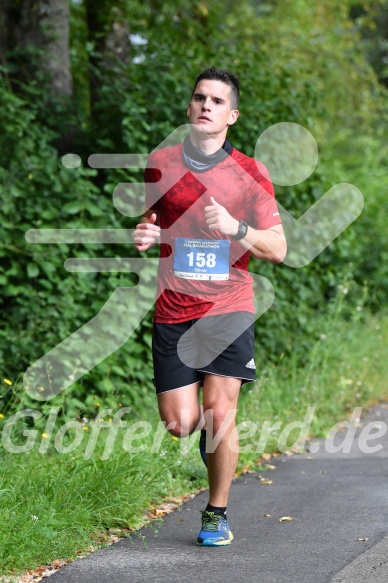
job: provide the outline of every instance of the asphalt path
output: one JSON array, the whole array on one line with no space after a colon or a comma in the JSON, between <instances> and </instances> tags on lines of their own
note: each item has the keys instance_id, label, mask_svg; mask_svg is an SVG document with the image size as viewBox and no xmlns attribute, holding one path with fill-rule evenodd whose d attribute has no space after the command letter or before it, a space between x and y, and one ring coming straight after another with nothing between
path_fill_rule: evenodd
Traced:
<instances>
[{"instance_id":1,"label":"asphalt path","mask_svg":"<svg viewBox=\"0 0 388 583\"><path fill-rule=\"evenodd\" d=\"M270 461L276 468L255 474L245 474L233 481L228 507L228 517L235 539L230 546L218 548L198 547L195 543L200 524L200 510L206 506L208 492L202 492L177 510L165 516L157 532L150 528L144 528L136 534L62 568L50 577L50 583L162 583L166 582L221 583L240 580L246 583L388 583L388 430L388 404L382 404L362 418L353 438L347 430L337 434L334 446L342 445L347 436L350 452L328 452L323 439L309 444L306 453L291 456L283 455ZM373 447L379 451L367 452L365 447ZM278 521L289 516L294 520ZM273 482L266 485L262 478Z\"/></svg>"}]
</instances>

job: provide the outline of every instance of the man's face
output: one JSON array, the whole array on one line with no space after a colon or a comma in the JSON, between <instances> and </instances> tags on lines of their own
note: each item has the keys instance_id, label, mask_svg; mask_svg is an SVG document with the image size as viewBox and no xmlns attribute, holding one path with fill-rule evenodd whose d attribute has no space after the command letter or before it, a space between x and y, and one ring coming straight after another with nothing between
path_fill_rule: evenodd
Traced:
<instances>
[{"instance_id":1,"label":"man's face","mask_svg":"<svg viewBox=\"0 0 388 583\"><path fill-rule=\"evenodd\" d=\"M231 88L221 81L204 79L200 81L197 85L188 107L187 114L190 124L194 125L213 138L225 135L229 126L235 123L239 112L235 109L231 109L230 98Z\"/></svg>"}]
</instances>

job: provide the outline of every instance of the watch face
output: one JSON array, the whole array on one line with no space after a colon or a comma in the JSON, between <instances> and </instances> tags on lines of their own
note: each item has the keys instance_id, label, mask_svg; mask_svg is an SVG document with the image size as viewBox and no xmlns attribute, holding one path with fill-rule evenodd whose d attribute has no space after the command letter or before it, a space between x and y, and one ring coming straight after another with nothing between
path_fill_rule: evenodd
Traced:
<instances>
[{"instance_id":1,"label":"watch face","mask_svg":"<svg viewBox=\"0 0 388 583\"><path fill-rule=\"evenodd\" d=\"M239 221L238 231L236 235L231 235L231 238L238 241L239 240L240 240L246 236L248 228L248 226L245 222L241 221Z\"/></svg>"}]
</instances>

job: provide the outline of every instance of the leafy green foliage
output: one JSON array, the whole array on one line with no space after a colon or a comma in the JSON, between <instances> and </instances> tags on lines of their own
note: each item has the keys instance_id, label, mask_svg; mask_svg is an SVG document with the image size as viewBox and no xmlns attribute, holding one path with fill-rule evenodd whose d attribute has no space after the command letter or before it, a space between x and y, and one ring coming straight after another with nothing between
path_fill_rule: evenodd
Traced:
<instances>
[{"instance_id":1,"label":"leafy green foliage","mask_svg":"<svg viewBox=\"0 0 388 583\"><path fill-rule=\"evenodd\" d=\"M33 245L26 242L25 233L33 228L119 228L121 217L115 210L108 194L101 191L94 181L96 170L64 168L53 145L57 136L53 131L38 124L32 108L27 109L24 101L11 93L3 86L1 90L3 104L9 115L1 120L1 155L2 223L3 233L0 254L2 258L0 273L2 292L0 307L1 318L8 323L0 332L0 352L3 376L15 380L31 362L49 350L95 315L118 286L132 286L134 281L131 275L91 274L67 274L63 265L67 257L100 257L102 250L101 245L71 247L67 245ZM150 370L144 364L148 357L148 346L136 336L122 353L120 363L112 359L103 364L96 378L90 378L84 387L80 385L74 395L80 397L89 385L102 395L109 394L111 388L102 382L108 378L113 364L121 371L116 380L127 383L138 382L141 388L146 378L150 383ZM128 246L113 246L103 252L104 256L128 255ZM145 334L149 323L145 322L138 334ZM8 397L3 395L1 399L3 407ZM148 291L144 289L145 298Z\"/></svg>"},{"instance_id":2,"label":"leafy green foliage","mask_svg":"<svg viewBox=\"0 0 388 583\"><path fill-rule=\"evenodd\" d=\"M71 14L71 57L75 91L72 100L49 104L37 81L25 85L11 76L17 69L17 54L3 72L0 97L5 114L0 121L0 183L2 202L1 286L0 315L5 324L0 331L0 355L3 377L18 380L29 365L96 315L117 287L136 285L136 278L126 273L68 273L62 264L69 257L121 257L137 255L132 245L35 245L25 242L25 231L34 228L134 228L138 218L122 216L112 205L112 194L117 183L139 181L139 173L123 170L90 170L86 164L88 155L95 152L148 153L187 119L185 113L196 74L213 64L239 73L242 89L239 122L229 130L232 144L251 156L260 133L273 123L291 120L308 128L320 144L320 164L307 182L290 188L276 187L278 200L296 216L300 216L336 182L353 182L366 194L366 209L363 216L308 266L299 270L252 260L252 270L270 279L276 290L275 305L256 323L261 352L275 361L283 354L292 353L303 365L308 344L318 335L316 317L326 310L326 303L349 276L362 288L367 281L370 304L376 309L384 304L388 283L388 273L383 219L375 215L383 201L387 159L383 148L386 114L382 91L362 51L357 30L348 16L351 3L332 0L316 5L304 0L253 4L249 2L227 3L217 0L198 2L121 1L102 13L97 31L88 30L86 3L73 3ZM78 415L93 396L109 403L119 393L140 408L151 402L153 390L150 356L151 312L125 345L70 388L74 401L67 414ZM118 59L107 68L105 37L117 19L118 12L131 23L131 63ZM80 154L84 166L76 169L63 168L60 157L66 150ZM150 302L151 288L141 284L139 312ZM0 394L0 407L5 407L11 395Z\"/></svg>"}]
</instances>

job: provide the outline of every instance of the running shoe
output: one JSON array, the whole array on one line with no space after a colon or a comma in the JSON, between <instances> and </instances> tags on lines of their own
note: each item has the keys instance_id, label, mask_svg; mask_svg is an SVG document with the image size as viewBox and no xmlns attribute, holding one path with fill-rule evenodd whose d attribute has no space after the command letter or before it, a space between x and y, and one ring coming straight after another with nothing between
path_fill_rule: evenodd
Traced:
<instances>
[{"instance_id":1,"label":"running shoe","mask_svg":"<svg viewBox=\"0 0 388 583\"><path fill-rule=\"evenodd\" d=\"M206 455L206 429L202 429L200 432L199 447L200 454L204 464L207 466Z\"/></svg>"},{"instance_id":2,"label":"running shoe","mask_svg":"<svg viewBox=\"0 0 388 583\"><path fill-rule=\"evenodd\" d=\"M221 516L206 510L201 511L202 517L202 527L197 538L197 544L201 546L222 546L229 545L233 539L233 535L226 519Z\"/></svg>"}]
</instances>

